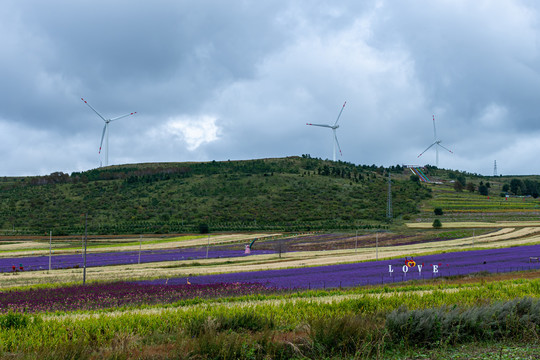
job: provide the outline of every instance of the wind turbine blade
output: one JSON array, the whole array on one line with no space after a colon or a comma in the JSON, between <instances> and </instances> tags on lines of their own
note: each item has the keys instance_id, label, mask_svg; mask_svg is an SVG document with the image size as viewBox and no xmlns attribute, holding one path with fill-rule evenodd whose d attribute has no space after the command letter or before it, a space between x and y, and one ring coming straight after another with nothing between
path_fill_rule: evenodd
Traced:
<instances>
[{"instance_id":1,"label":"wind turbine blade","mask_svg":"<svg viewBox=\"0 0 540 360\"><path fill-rule=\"evenodd\" d=\"M336 126L339 120L343 110L346 104L346 100L343 105L341 110L340 111L336 120L334 124L334 126Z\"/></svg>"},{"instance_id":2,"label":"wind turbine blade","mask_svg":"<svg viewBox=\"0 0 540 360\"><path fill-rule=\"evenodd\" d=\"M434 114L433 116L433 120L434 136L434 141L437 141L436 128Z\"/></svg>"},{"instance_id":3,"label":"wind turbine blade","mask_svg":"<svg viewBox=\"0 0 540 360\"><path fill-rule=\"evenodd\" d=\"M318 124L306 123L306 125L315 126L323 127L332 128L332 126L323 124Z\"/></svg>"},{"instance_id":4,"label":"wind turbine blade","mask_svg":"<svg viewBox=\"0 0 540 360\"><path fill-rule=\"evenodd\" d=\"M451 150L443 146L439 143L437 145L446 150L450 152L451 153L453 153Z\"/></svg>"},{"instance_id":5,"label":"wind turbine blade","mask_svg":"<svg viewBox=\"0 0 540 360\"><path fill-rule=\"evenodd\" d=\"M341 156L342 156L342 152L339 144L335 130L334 131L334 138Z\"/></svg>"},{"instance_id":6,"label":"wind turbine blade","mask_svg":"<svg viewBox=\"0 0 540 360\"><path fill-rule=\"evenodd\" d=\"M107 122L106 122L103 129L100 145L99 149L99 153L101 153L102 146L106 130L107 130Z\"/></svg>"},{"instance_id":7,"label":"wind turbine blade","mask_svg":"<svg viewBox=\"0 0 540 360\"><path fill-rule=\"evenodd\" d=\"M433 146L437 144L437 142L435 142L433 143L421 153L420 154L419 156L418 154L418 158L422 155Z\"/></svg>"},{"instance_id":8,"label":"wind turbine blade","mask_svg":"<svg viewBox=\"0 0 540 360\"><path fill-rule=\"evenodd\" d=\"M131 113L117 117L110 120L108 121L113 121L121 119L126 117L129 116L136 114L136 112L133 112Z\"/></svg>"},{"instance_id":9,"label":"wind turbine blade","mask_svg":"<svg viewBox=\"0 0 540 360\"><path fill-rule=\"evenodd\" d=\"M82 101L89 107L101 118L105 121L108 121L97 111L85 100L83 99L85 98L81 98Z\"/></svg>"}]
</instances>

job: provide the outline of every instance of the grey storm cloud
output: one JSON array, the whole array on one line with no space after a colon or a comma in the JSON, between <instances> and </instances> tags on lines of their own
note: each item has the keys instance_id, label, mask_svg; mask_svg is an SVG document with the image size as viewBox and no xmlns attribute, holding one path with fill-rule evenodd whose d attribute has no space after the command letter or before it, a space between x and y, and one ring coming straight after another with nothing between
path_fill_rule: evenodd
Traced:
<instances>
[{"instance_id":1,"label":"grey storm cloud","mask_svg":"<svg viewBox=\"0 0 540 360\"><path fill-rule=\"evenodd\" d=\"M540 173L535 157L540 138L540 126L537 96L540 92L539 5L531 1L345 1L155 1L4 1L0 5L0 79L0 150L2 154L1 176L46 174L55 171L79 171L97 167L104 160L98 151L103 122L79 98L83 97L105 116L113 117L137 110L137 115L111 123L109 164L152 162L246 159L307 154L323 158L332 158L332 135L330 129L307 127L305 123L333 123L344 101L348 101L342 115L338 136L343 153L342 160L362 164L434 164L434 151L417 157L433 140L432 115L436 118L439 137L455 154L440 154L439 166L490 175L496 159L502 174Z\"/></svg>"}]
</instances>

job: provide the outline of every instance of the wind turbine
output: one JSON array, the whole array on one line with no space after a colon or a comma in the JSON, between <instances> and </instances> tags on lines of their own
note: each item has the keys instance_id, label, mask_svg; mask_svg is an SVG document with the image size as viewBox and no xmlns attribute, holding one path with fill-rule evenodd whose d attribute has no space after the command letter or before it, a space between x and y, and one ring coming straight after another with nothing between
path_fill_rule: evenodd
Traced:
<instances>
[{"instance_id":1,"label":"wind turbine","mask_svg":"<svg viewBox=\"0 0 540 360\"><path fill-rule=\"evenodd\" d=\"M105 134L107 135L106 138L105 161L105 166L108 166L108 162L109 142L109 123L123 118L129 116L136 114L136 112L132 112L128 114L124 115L111 119L107 119L105 118L97 111L83 98L80 99L97 114L105 123L103 130L100 144L99 153L101 153L101 151Z\"/></svg>"},{"instance_id":2,"label":"wind turbine","mask_svg":"<svg viewBox=\"0 0 540 360\"><path fill-rule=\"evenodd\" d=\"M337 125L343 110L346 104L346 100L342 107L334 124L335 125L317 124L307 123L306 125L323 127L330 128L333 130L334 145L333 146L333 161L336 161L336 147L338 148L341 155L343 155L342 154L337 137L336 133L336 129L340 127Z\"/></svg>"},{"instance_id":3,"label":"wind turbine","mask_svg":"<svg viewBox=\"0 0 540 360\"><path fill-rule=\"evenodd\" d=\"M434 142L419 155L418 154L418 158L421 156L428 150L432 147L435 146L436 154L436 167L438 167L439 153L439 147L451 153L453 153L452 151L442 145L441 144L441 140L438 140L437 137L434 114L433 116L433 120L434 138Z\"/></svg>"}]
</instances>

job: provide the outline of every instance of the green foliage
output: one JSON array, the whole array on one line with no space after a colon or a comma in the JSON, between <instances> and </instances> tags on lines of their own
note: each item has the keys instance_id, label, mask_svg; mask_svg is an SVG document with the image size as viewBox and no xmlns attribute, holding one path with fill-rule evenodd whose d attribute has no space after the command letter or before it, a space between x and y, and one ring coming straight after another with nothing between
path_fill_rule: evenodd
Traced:
<instances>
[{"instance_id":1,"label":"green foliage","mask_svg":"<svg viewBox=\"0 0 540 360\"><path fill-rule=\"evenodd\" d=\"M440 220L439 219L435 219L432 224L432 227L435 228L441 228L442 226L442 224Z\"/></svg>"},{"instance_id":2,"label":"green foliage","mask_svg":"<svg viewBox=\"0 0 540 360\"><path fill-rule=\"evenodd\" d=\"M209 232L209 228L208 224L204 223L200 223L199 226L199 233L204 234L210 233Z\"/></svg>"},{"instance_id":3,"label":"green foliage","mask_svg":"<svg viewBox=\"0 0 540 360\"><path fill-rule=\"evenodd\" d=\"M479 194L484 196L488 196L489 194L489 189L486 185L482 184L480 186L479 184L478 190Z\"/></svg>"},{"instance_id":4,"label":"green foliage","mask_svg":"<svg viewBox=\"0 0 540 360\"><path fill-rule=\"evenodd\" d=\"M368 316L364 315L320 317L320 318L311 319L309 323L309 336L311 340L312 348L312 352L318 357L322 358L339 355L343 357L357 353L359 349L365 344L370 346L364 346L367 351L363 354L367 359L374 355L375 349L377 344L381 342L383 335L382 329L383 319L376 321L377 314Z\"/></svg>"},{"instance_id":5,"label":"green foliage","mask_svg":"<svg viewBox=\"0 0 540 360\"><path fill-rule=\"evenodd\" d=\"M523 182L519 179L515 179L515 178L510 181L510 190L513 194L518 195L522 195L525 188Z\"/></svg>"},{"instance_id":6,"label":"green foliage","mask_svg":"<svg viewBox=\"0 0 540 360\"><path fill-rule=\"evenodd\" d=\"M256 313L251 308L251 310L229 314L225 314L221 313L214 317L209 317L199 314L189 319L186 328L187 333L191 336L199 336L205 333L212 333L224 331L261 331L274 328L275 324L271 318Z\"/></svg>"},{"instance_id":7,"label":"green foliage","mask_svg":"<svg viewBox=\"0 0 540 360\"><path fill-rule=\"evenodd\" d=\"M30 322L30 318L27 314L13 312L9 312L0 316L0 329L17 329L26 327Z\"/></svg>"},{"instance_id":8,"label":"green foliage","mask_svg":"<svg viewBox=\"0 0 540 360\"><path fill-rule=\"evenodd\" d=\"M438 207L434 209L434 214L438 216L442 216L443 215L443 211L442 208Z\"/></svg>"},{"instance_id":9,"label":"green foliage","mask_svg":"<svg viewBox=\"0 0 540 360\"><path fill-rule=\"evenodd\" d=\"M366 221L385 221L387 183L382 174L385 170L374 166L361 166L343 162L325 161L307 157L198 163L128 165L111 167L70 174L52 174L45 177L24 178L20 181L0 181L0 229L6 229L5 233L45 235L52 229L54 235L80 234L84 232L84 213L89 212L88 233L93 234L115 234L200 232L199 224L205 223L213 231L298 231L328 229L347 229L363 227ZM422 186L396 177L393 181L393 209L396 216L418 213L418 203L431 196L429 190Z\"/></svg>"},{"instance_id":10,"label":"green foliage","mask_svg":"<svg viewBox=\"0 0 540 360\"><path fill-rule=\"evenodd\" d=\"M455 181L453 185L454 190L458 192L459 192L463 191L464 185L459 181Z\"/></svg>"},{"instance_id":11,"label":"green foliage","mask_svg":"<svg viewBox=\"0 0 540 360\"><path fill-rule=\"evenodd\" d=\"M483 341L507 339L527 340L537 337L537 332L540 328L540 301L529 298L524 298L506 302L501 302L489 305L469 308L452 307L432 308L408 311L404 306L392 312L387 318L386 327L394 342L403 342L405 346L426 347L447 344L452 345L472 341Z\"/></svg>"}]
</instances>

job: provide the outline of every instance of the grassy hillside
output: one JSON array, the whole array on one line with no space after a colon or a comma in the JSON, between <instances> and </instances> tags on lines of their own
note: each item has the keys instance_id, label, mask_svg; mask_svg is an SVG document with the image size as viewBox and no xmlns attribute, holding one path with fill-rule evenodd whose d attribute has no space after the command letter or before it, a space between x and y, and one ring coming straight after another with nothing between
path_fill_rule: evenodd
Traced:
<instances>
[{"instance_id":1,"label":"grassy hillside","mask_svg":"<svg viewBox=\"0 0 540 360\"><path fill-rule=\"evenodd\" d=\"M57 173L42 177L2 178L0 184L0 227L4 233L48 234L50 229L56 234L80 234L84 226L84 213L89 213L89 232L103 234L138 233L198 232L206 224L210 231L261 230L280 230L353 229L380 224L386 219L387 187L386 169L370 166L359 166L349 163L325 161L304 156L276 159L196 163L145 164L116 166L69 174ZM409 180L400 167L393 167L393 209L395 218L416 213L421 201L430 197L430 190L418 183Z\"/></svg>"}]
</instances>

